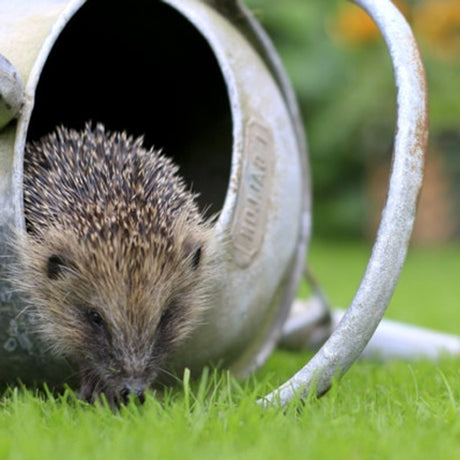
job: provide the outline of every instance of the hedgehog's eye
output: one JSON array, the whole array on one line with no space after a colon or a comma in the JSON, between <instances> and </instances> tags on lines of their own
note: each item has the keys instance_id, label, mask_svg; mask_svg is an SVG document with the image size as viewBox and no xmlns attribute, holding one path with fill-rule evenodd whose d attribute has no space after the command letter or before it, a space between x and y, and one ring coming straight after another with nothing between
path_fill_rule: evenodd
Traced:
<instances>
[{"instance_id":1,"label":"hedgehog's eye","mask_svg":"<svg viewBox=\"0 0 460 460\"><path fill-rule=\"evenodd\" d=\"M184 256L190 261L190 265L193 270L196 270L200 263L202 255L202 246L200 242L194 241L190 239L186 239L184 243L183 250Z\"/></svg>"},{"instance_id":2,"label":"hedgehog's eye","mask_svg":"<svg viewBox=\"0 0 460 460\"><path fill-rule=\"evenodd\" d=\"M180 313L181 309L178 303L172 301L168 306L162 313L157 330L161 331L177 321L181 317Z\"/></svg>"},{"instance_id":3,"label":"hedgehog's eye","mask_svg":"<svg viewBox=\"0 0 460 460\"><path fill-rule=\"evenodd\" d=\"M97 329L102 329L104 326L104 321L102 317L96 310L89 308L86 312L86 316L88 320L93 327Z\"/></svg>"},{"instance_id":4,"label":"hedgehog's eye","mask_svg":"<svg viewBox=\"0 0 460 460\"><path fill-rule=\"evenodd\" d=\"M168 350L169 346L174 340L176 330L181 318L181 309L178 303L172 302L168 306L163 312L160 319L156 332L156 342L155 353L160 355Z\"/></svg>"},{"instance_id":5,"label":"hedgehog's eye","mask_svg":"<svg viewBox=\"0 0 460 460\"><path fill-rule=\"evenodd\" d=\"M201 258L202 248L200 247L202 246L198 247L193 256L192 261L192 268L195 270L198 266L200 262Z\"/></svg>"},{"instance_id":6,"label":"hedgehog's eye","mask_svg":"<svg viewBox=\"0 0 460 460\"><path fill-rule=\"evenodd\" d=\"M159 328L163 327L166 325L176 316L177 312L177 308L175 304L173 304L163 311L159 322Z\"/></svg>"}]
</instances>

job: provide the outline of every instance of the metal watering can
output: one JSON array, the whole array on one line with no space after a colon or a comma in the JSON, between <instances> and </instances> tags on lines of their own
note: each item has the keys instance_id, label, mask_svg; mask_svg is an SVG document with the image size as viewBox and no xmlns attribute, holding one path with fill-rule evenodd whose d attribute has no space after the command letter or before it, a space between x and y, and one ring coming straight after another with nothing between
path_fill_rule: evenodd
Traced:
<instances>
[{"instance_id":1,"label":"metal watering can","mask_svg":"<svg viewBox=\"0 0 460 460\"><path fill-rule=\"evenodd\" d=\"M385 38L393 61L398 91L398 116L394 159L388 197L374 249L359 290L342 320L336 325L337 316L318 301L300 304L301 313L289 316L303 269L310 232L311 206L309 168L302 125L293 91L269 38L245 7L237 0L135 0L126 7L119 2L72 0L0 0L0 255L6 260L5 238L11 225L24 230L22 194L22 163L25 143L50 131L58 124L81 128L86 120L103 121L110 129L145 135L146 144L160 146L179 163L184 176L192 181L204 204L213 212L219 211L214 240L225 281L215 288L215 299L203 322L174 357L170 365L180 372L185 366L197 371L210 362L225 366L241 377L262 365L279 341L309 343L314 337L325 344L303 369L264 401L276 398L284 404L300 391L307 392L314 380L318 394L326 391L333 376L344 372L360 355L379 324L391 296L404 261L422 179L423 159L427 136L427 112L424 70L409 26L389 0L355 0L374 18ZM68 365L50 356L33 333L33 324L21 300L5 282L0 282L0 382L64 382L72 372ZM437 353L438 347L460 351L459 339L433 333L440 340L429 342L425 353ZM418 338L405 349L416 354ZM398 336L407 341L406 328Z\"/></svg>"}]
</instances>

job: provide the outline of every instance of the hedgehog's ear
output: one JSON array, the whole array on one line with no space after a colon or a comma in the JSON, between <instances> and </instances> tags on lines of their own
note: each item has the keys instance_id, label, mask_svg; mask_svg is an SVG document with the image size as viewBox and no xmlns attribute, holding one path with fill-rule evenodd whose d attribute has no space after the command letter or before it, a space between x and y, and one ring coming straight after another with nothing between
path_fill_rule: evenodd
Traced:
<instances>
[{"instance_id":1,"label":"hedgehog's ear","mask_svg":"<svg viewBox=\"0 0 460 460\"><path fill-rule=\"evenodd\" d=\"M68 272L70 270L71 266L70 262L64 256L56 254L52 254L49 258L48 257L46 271L47 269L47 275L49 279L56 279Z\"/></svg>"}]
</instances>

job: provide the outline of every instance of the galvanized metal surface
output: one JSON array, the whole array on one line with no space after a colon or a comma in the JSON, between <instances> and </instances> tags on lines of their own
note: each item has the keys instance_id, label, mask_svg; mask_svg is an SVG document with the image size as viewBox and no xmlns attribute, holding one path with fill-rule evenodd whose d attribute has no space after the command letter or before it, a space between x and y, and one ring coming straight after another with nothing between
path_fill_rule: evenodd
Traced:
<instances>
[{"instance_id":1,"label":"galvanized metal surface","mask_svg":"<svg viewBox=\"0 0 460 460\"><path fill-rule=\"evenodd\" d=\"M223 363L239 375L244 375L263 363L278 341L284 321L291 306L302 270L304 256L310 232L310 185L303 135L293 92L267 37L239 2L210 2L202 0L165 0L168 4L191 22L207 40L219 63L227 86L233 121L233 144L231 176L225 202L216 226L215 243L221 264L222 282L215 286L215 302L201 326L174 358L174 366L180 369L186 366L197 369L210 362ZM22 164L27 132L34 107L35 92L43 69L54 44L69 21L86 2L59 0L16 1L0 0L0 50L18 70L25 82L24 103L20 117L0 133L0 149L2 164L0 179L0 203L3 226L0 230L0 247L4 243L9 225L24 230L22 190ZM0 331L1 381L13 381L18 377L25 381L62 381L71 371L62 363L49 356L45 348L33 333L34 327L21 299L14 294L6 283L0 285L1 318Z\"/></svg>"},{"instance_id":2,"label":"galvanized metal surface","mask_svg":"<svg viewBox=\"0 0 460 460\"><path fill-rule=\"evenodd\" d=\"M265 361L280 337L282 326L289 311L301 273L306 244L309 237L310 219L309 180L305 166L305 154L292 121L292 109L287 108L284 96L264 61L246 41L248 24L245 20L245 11L240 10L240 22L247 29L244 35L225 18L204 2L196 0L165 0L192 22L210 44L220 65L229 94L233 125L233 147L230 183L225 202L216 225L215 243L225 284L217 287L214 306L205 315L203 325L196 330L175 358L175 367L180 368L185 364L193 369L199 369L210 362L226 364L237 376L246 375ZM257 33L250 37L257 40ZM265 54L271 56L270 48Z\"/></svg>"},{"instance_id":3,"label":"galvanized metal surface","mask_svg":"<svg viewBox=\"0 0 460 460\"><path fill-rule=\"evenodd\" d=\"M417 200L421 186L423 173L424 153L427 144L428 126L426 85L424 71L417 46L409 26L401 14L389 0L355 0L374 20L383 34L392 59L398 92L397 98L398 110L394 157L388 196L374 247L362 281L352 302L333 334L309 363L279 388L261 400L262 404L276 403L285 404L298 394L305 395L314 386L319 396L328 390L332 378L345 372L360 355L380 322L394 290L404 261L415 216Z\"/></svg>"}]
</instances>

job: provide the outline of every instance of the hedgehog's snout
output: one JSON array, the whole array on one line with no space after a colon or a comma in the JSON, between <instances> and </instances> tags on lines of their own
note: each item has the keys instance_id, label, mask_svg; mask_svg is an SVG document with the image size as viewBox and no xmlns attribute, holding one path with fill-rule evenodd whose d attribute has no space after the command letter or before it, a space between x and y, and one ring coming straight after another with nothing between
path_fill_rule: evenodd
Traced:
<instances>
[{"instance_id":1,"label":"hedgehog's snout","mask_svg":"<svg viewBox=\"0 0 460 460\"><path fill-rule=\"evenodd\" d=\"M129 380L124 382L119 393L119 398L121 402L125 405L129 403L131 399L134 399L141 404L144 404L145 400L145 387L146 387L145 383L138 380Z\"/></svg>"}]
</instances>

